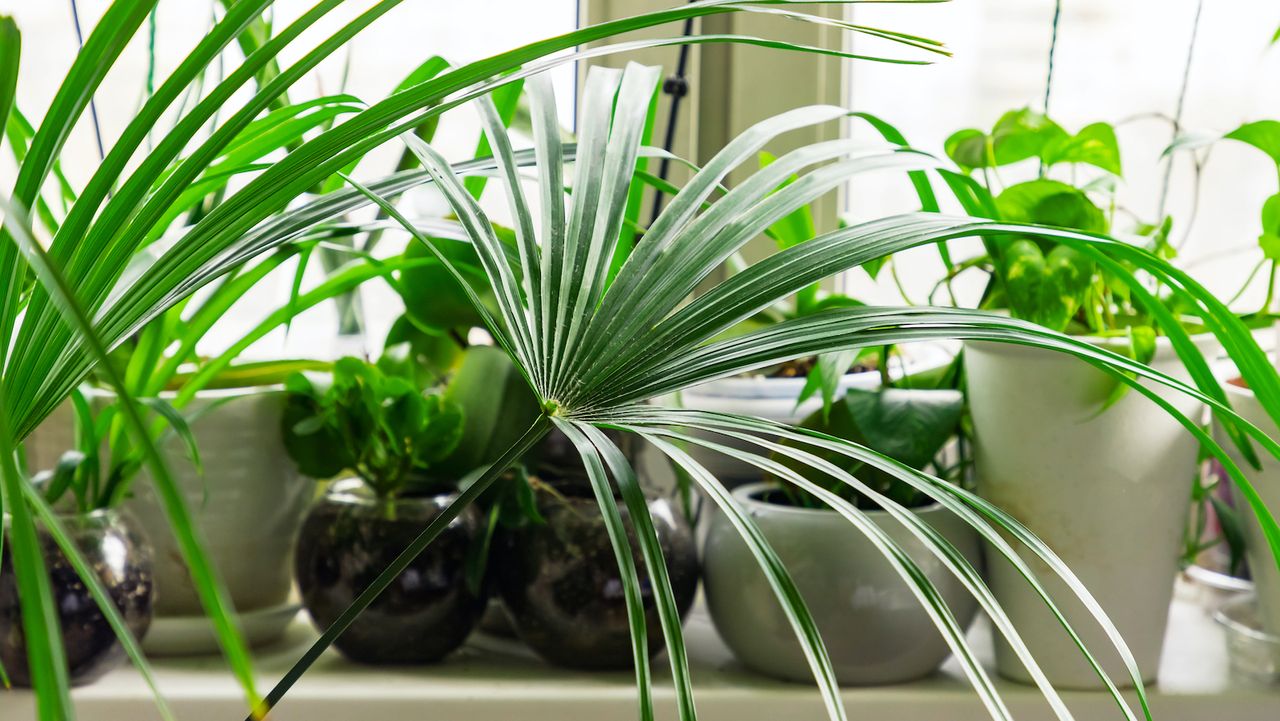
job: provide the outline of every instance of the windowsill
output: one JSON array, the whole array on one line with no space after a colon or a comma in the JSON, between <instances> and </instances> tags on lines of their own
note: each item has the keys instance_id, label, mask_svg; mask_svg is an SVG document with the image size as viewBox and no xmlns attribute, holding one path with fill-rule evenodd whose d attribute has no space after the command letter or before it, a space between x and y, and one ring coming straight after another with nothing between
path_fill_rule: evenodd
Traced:
<instances>
[{"instance_id":1,"label":"windowsill","mask_svg":"<svg viewBox=\"0 0 1280 721\"><path fill-rule=\"evenodd\" d=\"M428 667L373 667L350 664L330 650L296 686L271 718L277 720L338 721L412 718L479 721L542 720L631 721L637 712L631 673L582 673L546 667L516 643L477 636L444 664ZM1235 721L1274 721L1280 709L1280 689L1244 686L1229 679L1224 635L1189 587L1181 584L1172 609L1159 686L1150 691L1153 717L1162 721L1196 721L1225 718ZM698 709L703 720L817 721L826 717L815 688L758 677L735 662L715 634L708 617L696 608L686 624ZM988 718L980 704L951 661L941 672L924 680L896 686L844 689L848 717L884 721L962 721ZM244 705L237 687L219 658L162 659L155 663L158 683L182 721L226 720L243 717ZM133 721L157 717L142 679L127 667L73 693L80 717L100 721ZM257 654L257 666L264 692L316 635L301 616L283 641ZM1036 689L998 680L999 689L1015 718L1029 720L1053 718ZM1063 692L1064 699L1078 719L1123 718L1107 694L1087 692ZM24 721L35 716L30 692L0 694L0 721ZM661 718L675 718L670 684L660 682L654 697ZM979 622L970 634L976 646L990 656L990 626ZM652 664L656 675L666 670L663 659Z\"/></svg>"}]
</instances>

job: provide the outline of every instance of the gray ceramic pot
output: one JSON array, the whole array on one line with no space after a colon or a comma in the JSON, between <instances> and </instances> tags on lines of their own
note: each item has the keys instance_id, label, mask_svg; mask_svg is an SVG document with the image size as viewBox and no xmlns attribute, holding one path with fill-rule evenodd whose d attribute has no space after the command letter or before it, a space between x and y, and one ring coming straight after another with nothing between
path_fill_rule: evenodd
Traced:
<instances>
[{"instance_id":1,"label":"gray ceramic pot","mask_svg":"<svg viewBox=\"0 0 1280 721\"><path fill-rule=\"evenodd\" d=\"M904 682L930 674L950 655L949 648L909 588L877 550L857 529L835 511L791 507L763 500L772 486L758 483L740 487L732 493L760 529L794 579L820 631L841 685L865 685ZM705 550L704 587L709 610L718 632L740 661L758 672L783 679L812 682L812 675L791 626L747 546L722 513L712 519ZM936 586L962 626L967 626L975 615L977 603L933 554L883 511L867 511L867 515L909 554ZM976 567L980 562L980 548L976 533L950 512L935 504L913 511L953 543Z\"/></svg>"}]
</instances>

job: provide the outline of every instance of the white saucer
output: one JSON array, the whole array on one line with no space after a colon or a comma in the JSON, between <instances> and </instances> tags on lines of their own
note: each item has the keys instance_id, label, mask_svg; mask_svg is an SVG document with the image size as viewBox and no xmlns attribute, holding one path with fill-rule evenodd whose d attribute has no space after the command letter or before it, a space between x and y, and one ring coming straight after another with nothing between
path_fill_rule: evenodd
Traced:
<instances>
[{"instance_id":1,"label":"white saucer","mask_svg":"<svg viewBox=\"0 0 1280 721\"><path fill-rule=\"evenodd\" d=\"M214 654L219 653L220 648L209 620L203 616L186 616L182 617L155 617L142 642L142 647L147 656L184 656ZM238 624L246 643L251 647L259 647L280 639L301 608L300 604L292 603L242 613L237 616Z\"/></svg>"}]
</instances>

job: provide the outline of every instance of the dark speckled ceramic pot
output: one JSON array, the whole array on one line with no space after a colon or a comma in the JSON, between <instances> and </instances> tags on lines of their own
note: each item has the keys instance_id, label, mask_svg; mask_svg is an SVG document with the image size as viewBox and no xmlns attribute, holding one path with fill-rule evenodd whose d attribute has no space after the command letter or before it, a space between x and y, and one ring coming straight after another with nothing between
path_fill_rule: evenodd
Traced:
<instances>
[{"instance_id":1,"label":"dark speckled ceramic pot","mask_svg":"<svg viewBox=\"0 0 1280 721\"><path fill-rule=\"evenodd\" d=\"M467 588L464 570L468 550L480 527L480 517L473 507L462 512L410 565L334 643L348 658L365 663L404 664L436 662L461 645L476 623L486 602ZM349 605L456 496L452 494L379 500L352 483L343 481L312 508L303 523L296 550L296 575L304 604L318 629L327 628Z\"/></svg>"},{"instance_id":2,"label":"dark speckled ceramic pot","mask_svg":"<svg viewBox=\"0 0 1280 721\"><path fill-rule=\"evenodd\" d=\"M128 516L108 509L87 514L65 516L60 519L86 560L94 569L135 637L143 637L151 624L155 599L152 551L143 534ZM113 668L125 658L124 650L84 583L50 536L41 530L40 539L58 613L71 682L76 685L89 683ZM0 660L14 685L29 686L31 682L26 657L27 651L8 536L0 565Z\"/></svg>"},{"instance_id":3,"label":"dark speckled ceramic pot","mask_svg":"<svg viewBox=\"0 0 1280 721\"><path fill-rule=\"evenodd\" d=\"M623 588L616 561L600 511L589 491L574 489L559 497L545 491L539 491L539 508L547 522L504 533L496 542L494 566L498 589L519 636L542 657L555 664L582 669L624 669L634 665ZM693 534L683 516L666 499L653 498L648 503L667 564L678 606L682 616L692 604L698 581L699 568ZM661 628L650 584L642 584L650 654L663 649ZM627 510L619 503L640 577L647 580L644 561Z\"/></svg>"}]
</instances>

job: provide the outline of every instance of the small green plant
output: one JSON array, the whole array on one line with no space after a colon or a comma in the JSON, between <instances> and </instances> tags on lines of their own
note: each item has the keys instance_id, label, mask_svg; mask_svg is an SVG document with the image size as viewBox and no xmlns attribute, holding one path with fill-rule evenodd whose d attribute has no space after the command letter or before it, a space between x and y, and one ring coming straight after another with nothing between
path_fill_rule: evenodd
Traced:
<instances>
[{"instance_id":1,"label":"small green plant","mask_svg":"<svg viewBox=\"0 0 1280 721\"><path fill-rule=\"evenodd\" d=\"M85 514L96 510L116 507L128 497L129 489L143 465L143 454L130 443L129 437L122 437L115 443L110 442L112 431L120 425L120 407L116 402L96 403L92 401L104 399L100 391L95 397L91 387L72 391L70 398L74 413L75 447L65 452L52 469L43 470L34 477L33 481L51 507ZM199 451L186 420L163 399L138 399L157 414L161 437L170 432L175 433L182 441L188 455L199 471L200 467Z\"/></svg>"},{"instance_id":2,"label":"small green plant","mask_svg":"<svg viewBox=\"0 0 1280 721\"><path fill-rule=\"evenodd\" d=\"M861 445L918 471L931 470L938 478L960 484L970 463L963 442L949 448L950 442L962 436L965 406L963 394L959 390L885 387L875 390L851 389L831 404L830 412L816 411L799 424L799 428ZM831 450L814 450L812 455L857 478L874 492L908 508L927 505L933 501L929 496L884 470ZM804 463L785 453L775 452L770 458L804 476L811 482L864 510L879 510L882 504L839 478ZM827 508L828 504L799 487L788 484L774 474L766 474L766 480L776 482L787 504L807 508ZM782 445L792 449L802 445L794 441L784 441Z\"/></svg>"},{"instance_id":3,"label":"small green plant","mask_svg":"<svg viewBox=\"0 0 1280 721\"><path fill-rule=\"evenodd\" d=\"M385 499L420 490L423 483L431 483L427 471L454 451L463 433L463 414L460 407L437 393L425 393L407 378L386 374L375 365L350 357L336 361L328 387L300 373L292 375L285 383L289 395L282 423L285 448L303 473L316 478L328 478L347 470L355 474L378 496Z\"/></svg>"}]
</instances>

